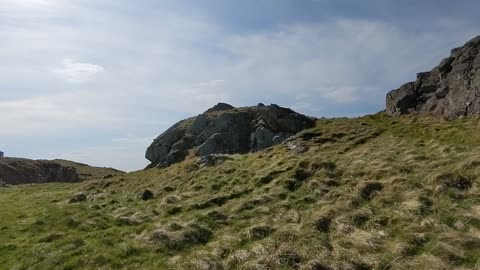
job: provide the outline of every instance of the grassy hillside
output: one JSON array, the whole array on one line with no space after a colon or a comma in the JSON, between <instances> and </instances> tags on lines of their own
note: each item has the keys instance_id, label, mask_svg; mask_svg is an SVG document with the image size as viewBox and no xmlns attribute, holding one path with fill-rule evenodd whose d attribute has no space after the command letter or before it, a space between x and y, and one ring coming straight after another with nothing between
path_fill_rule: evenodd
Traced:
<instances>
[{"instance_id":1,"label":"grassy hillside","mask_svg":"<svg viewBox=\"0 0 480 270\"><path fill-rule=\"evenodd\" d=\"M125 173L125 172L113 168L101 167L96 167L85 164L72 161L59 159L52 160L62 165L63 166L67 166L74 167L79 175L80 179L83 180L100 179L106 177L121 175Z\"/></svg>"},{"instance_id":2,"label":"grassy hillside","mask_svg":"<svg viewBox=\"0 0 480 270\"><path fill-rule=\"evenodd\" d=\"M9 269L480 269L480 118L465 118L451 122L425 117L390 118L382 114L352 119L320 119L316 128L301 133L295 141L299 148L308 147L308 152L296 153L283 144L258 153L233 156L222 164L213 167L199 168L194 158L167 168L136 172L103 180L94 180L77 184L51 184L0 189L0 269ZM69 203L69 199L77 192L84 192L88 198L87 202ZM146 188L154 192L154 199L144 201L140 197Z\"/></svg>"}]
</instances>

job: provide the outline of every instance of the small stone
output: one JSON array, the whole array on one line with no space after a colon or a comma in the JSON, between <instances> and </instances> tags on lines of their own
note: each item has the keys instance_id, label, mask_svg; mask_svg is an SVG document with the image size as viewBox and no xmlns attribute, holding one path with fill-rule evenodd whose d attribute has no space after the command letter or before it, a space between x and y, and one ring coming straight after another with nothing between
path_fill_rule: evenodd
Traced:
<instances>
[{"instance_id":1,"label":"small stone","mask_svg":"<svg viewBox=\"0 0 480 270\"><path fill-rule=\"evenodd\" d=\"M77 193L72 196L72 198L70 198L69 203L78 203L83 202L87 200L87 196L83 193Z\"/></svg>"},{"instance_id":2,"label":"small stone","mask_svg":"<svg viewBox=\"0 0 480 270\"><path fill-rule=\"evenodd\" d=\"M381 191L384 187L382 183L378 182L368 182L363 185L360 190L360 194L363 199L368 200L372 198L377 192Z\"/></svg>"},{"instance_id":3,"label":"small stone","mask_svg":"<svg viewBox=\"0 0 480 270\"><path fill-rule=\"evenodd\" d=\"M327 232L331 229L330 228L332 221L330 217L320 217L315 221L314 225L317 230L321 232Z\"/></svg>"},{"instance_id":4,"label":"small stone","mask_svg":"<svg viewBox=\"0 0 480 270\"><path fill-rule=\"evenodd\" d=\"M141 199L145 201L150 200L154 198L154 195L152 191L148 189L146 189L142 192L141 197Z\"/></svg>"},{"instance_id":5,"label":"small stone","mask_svg":"<svg viewBox=\"0 0 480 270\"><path fill-rule=\"evenodd\" d=\"M220 164L229 159L230 159L227 155L219 154L211 154L200 157L197 161L197 163L200 167L204 168L203 167L215 166Z\"/></svg>"},{"instance_id":6,"label":"small stone","mask_svg":"<svg viewBox=\"0 0 480 270\"><path fill-rule=\"evenodd\" d=\"M248 234L249 238L255 240L264 238L270 235L274 230L270 226L266 225L259 225L251 227L248 231Z\"/></svg>"},{"instance_id":7,"label":"small stone","mask_svg":"<svg viewBox=\"0 0 480 270\"><path fill-rule=\"evenodd\" d=\"M293 141L291 141L287 143L287 147L294 153L296 154L300 154L304 153L308 151L308 147L300 143Z\"/></svg>"}]
</instances>

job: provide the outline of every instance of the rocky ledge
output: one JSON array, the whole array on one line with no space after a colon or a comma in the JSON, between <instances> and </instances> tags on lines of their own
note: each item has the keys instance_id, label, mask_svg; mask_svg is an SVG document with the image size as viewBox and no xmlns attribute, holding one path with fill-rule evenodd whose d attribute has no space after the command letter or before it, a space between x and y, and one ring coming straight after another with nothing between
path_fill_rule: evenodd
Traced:
<instances>
[{"instance_id":1,"label":"rocky ledge","mask_svg":"<svg viewBox=\"0 0 480 270\"><path fill-rule=\"evenodd\" d=\"M388 93L386 99L386 113L393 116L397 116L405 114L430 114L443 117L447 119L453 119L464 116L480 114L480 35L468 42L463 46L452 50L451 54L452 55L442 60L440 64L429 72L418 73L416 81L407 83L403 85L398 89Z\"/></svg>"},{"instance_id":2,"label":"rocky ledge","mask_svg":"<svg viewBox=\"0 0 480 270\"><path fill-rule=\"evenodd\" d=\"M148 167L165 167L184 160L189 153L193 153L200 157L212 154L225 154L244 153L261 150L283 142L289 137L303 130L315 126L315 120L292 110L275 105L266 106L260 103L256 106L236 108L228 104L219 103L198 116L180 121L156 138L146 151L146 158L152 162Z\"/></svg>"},{"instance_id":3,"label":"rocky ledge","mask_svg":"<svg viewBox=\"0 0 480 270\"><path fill-rule=\"evenodd\" d=\"M76 182L80 181L79 175L74 167L64 166L56 162L44 160L33 160L17 158L0 158L0 184L5 185L12 185L36 183L61 182Z\"/></svg>"}]
</instances>

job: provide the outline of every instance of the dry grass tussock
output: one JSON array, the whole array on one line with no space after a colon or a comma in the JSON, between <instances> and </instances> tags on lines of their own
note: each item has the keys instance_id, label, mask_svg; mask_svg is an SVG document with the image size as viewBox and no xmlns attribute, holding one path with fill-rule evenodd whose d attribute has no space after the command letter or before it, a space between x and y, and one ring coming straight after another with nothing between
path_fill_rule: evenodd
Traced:
<instances>
[{"instance_id":1,"label":"dry grass tussock","mask_svg":"<svg viewBox=\"0 0 480 270\"><path fill-rule=\"evenodd\" d=\"M307 150L303 153L295 153L283 144L261 152L242 155L233 155L221 164L203 168L197 165L194 157L165 169L154 169L69 185L55 184L6 188L0 189L0 202L4 207L0 213L0 263L6 269L299 269L307 270L348 269L480 269L480 137L471 134L479 134L480 120L474 117L448 122L427 117L410 117L393 118L379 114L353 119L319 119L316 128L299 133L292 142ZM73 195L79 192L86 195L86 201L68 203Z\"/></svg>"}]
</instances>

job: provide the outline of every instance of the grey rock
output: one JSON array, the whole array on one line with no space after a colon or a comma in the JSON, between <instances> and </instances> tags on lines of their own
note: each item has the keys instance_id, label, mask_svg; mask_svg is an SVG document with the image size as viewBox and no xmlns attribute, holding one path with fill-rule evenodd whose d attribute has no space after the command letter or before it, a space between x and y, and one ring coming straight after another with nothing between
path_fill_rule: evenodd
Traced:
<instances>
[{"instance_id":1,"label":"grey rock","mask_svg":"<svg viewBox=\"0 0 480 270\"><path fill-rule=\"evenodd\" d=\"M171 127L154 140L154 142L148 148L146 152L146 158L151 161L154 166L165 163L168 155L171 150L173 145L184 137L186 132L186 125L185 121L180 121Z\"/></svg>"},{"instance_id":2,"label":"grey rock","mask_svg":"<svg viewBox=\"0 0 480 270\"><path fill-rule=\"evenodd\" d=\"M224 162L229 159L228 155L220 154L209 154L211 155L206 155L199 158L196 163L201 167L203 168L204 167L215 166L220 164Z\"/></svg>"},{"instance_id":3,"label":"grey rock","mask_svg":"<svg viewBox=\"0 0 480 270\"><path fill-rule=\"evenodd\" d=\"M38 183L61 182L79 182L80 179L79 175L74 167L64 166L57 162L45 160L34 160L18 158L0 158L0 177L7 185L12 185Z\"/></svg>"},{"instance_id":4,"label":"grey rock","mask_svg":"<svg viewBox=\"0 0 480 270\"><path fill-rule=\"evenodd\" d=\"M272 143L273 145L277 145L282 143L289 137L293 135L294 134L279 133L281 134L275 135L272 139Z\"/></svg>"},{"instance_id":5,"label":"grey rock","mask_svg":"<svg viewBox=\"0 0 480 270\"><path fill-rule=\"evenodd\" d=\"M300 154L304 153L308 151L308 147L297 141L293 140L291 141L289 141L286 143L289 150L296 154Z\"/></svg>"},{"instance_id":6,"label":"grey rock","mask_svg":"<svg viewBox=\"0 0 480 270\"><path fill-rule=\"evenodd\" d=\"M261 126L256 129L254 133L252 133L253 137L252 145L252 149L261 150L269 147L273 145L273 138L274 138L276 134L272 131L269 129L262 126Z\"/></svg>"},{"instance_id":7,"label":"grey rock","mask_svg":"<svg viewBox=\"0 0 480 270\"><path fill-rule=\"evenodd\" d=\"M410 113L415 110L415 108L417 97L417 93L415 90L414 82L410 82L401 86L399 89L391 91L387 95L387 103L386 110L387 114L394 115L392 116L397 116Z\"/></svg>"},{"instance_id":8,"label":"grey rock","mask_svg":"<svg viewBox=\"0 0 480 270\"><path fill-rule=\"evenodd\" d=\"M4 181L4 180L0 178L0 188L5 188L10 186Z\"/></svg>"},{"instance_id":9,"label":"grey rock","mask_svg":"<svg viewBox=\"0 0 480 270\"><path fill-rule=\"evenodd\" d=\"M198 155L203 156L212 154L217 153L223 153L227 151L228 149L225 143L224 136L222 133L215 133L201 145L197 148L197 151Z\"/></svg>"},{"instance_id":10,"label":"grey rock","mask_svg":"<svg viewBox=\"0 0 480 270\"><path fill-rule=\"evenodd\" d=\"M187 131L189 134L196 135L200 134L206 128L208 124L208 117L202 114L200 115L198 115L194 120L192 124L188 129Z\"/></svg>"},{"instance_id":11,"label":"grey rock","mask_svg":"<svg viewBox=\"0 0 480 270\"><path fill-rule=\"evenodd\" d=\"M297 113L287 108L283 108L277 105L266 106L262 104L250 107L234 108L228 104L220 103L202 114L179 122L157 137L147 150L146 157L152 163L147 167L165 167L183 160L191 153L201 157L216 154L225 154L246 153L252 151L258 151L283 142L288 137L315 125L315 120L306 116Z\"/></svg>"},{"instance_id":12,"label":"grey rock","mask_svg":"<svg viewBox=\"0 0 480 270\"><path fill-rule=\"evenodd\" d=\"M390 91L386 97L386 113L393 116L398 116L406 114L428 114L442 117L446 119L453 119L465 116L480 114L480 35L468 42L463 46L452 50L451 56L443 59L439 65L428 72L424 72L417 74L417 80L403 85L398 89Z\"/></svg>"}]
</instances>

